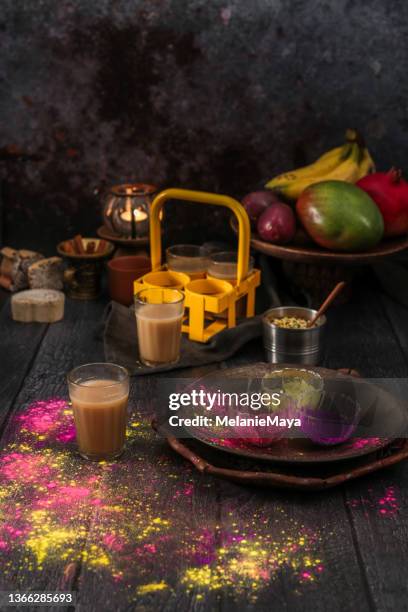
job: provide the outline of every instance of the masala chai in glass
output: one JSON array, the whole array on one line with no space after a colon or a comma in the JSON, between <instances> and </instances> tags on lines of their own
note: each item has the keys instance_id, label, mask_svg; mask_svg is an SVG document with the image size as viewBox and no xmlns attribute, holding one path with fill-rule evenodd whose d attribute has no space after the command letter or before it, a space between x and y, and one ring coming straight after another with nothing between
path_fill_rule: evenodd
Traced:
<instances>
[{"instance_id":1,"label":"masala chai in glass","mask_svg":"<svg viewBox=\"0 0 408 612\"><path fill-rule=\"evenodd\" d=\"M82 457L91 460L111 460L120 456L124 450L127 420L127 410L129 390L129 376L126 369L118 365L107 363L94 363L80 366L71 371L68 375L68 383L70 399L72 403L79 451Z\"/></svg>"},{"instance_id":2,"label":"masala chai in glass","mask_svg":"<svg viewBox=\"0 0 408 612\"><path fill-rule=\"evenodd\" d=\"M140 291L135 297L135 309L140 362L148 366L154 366L177 363L180 352L181 330L184 308L184 296L182 292L176 289L156 288L147 288Z\"/></svg>"}]
</instances>

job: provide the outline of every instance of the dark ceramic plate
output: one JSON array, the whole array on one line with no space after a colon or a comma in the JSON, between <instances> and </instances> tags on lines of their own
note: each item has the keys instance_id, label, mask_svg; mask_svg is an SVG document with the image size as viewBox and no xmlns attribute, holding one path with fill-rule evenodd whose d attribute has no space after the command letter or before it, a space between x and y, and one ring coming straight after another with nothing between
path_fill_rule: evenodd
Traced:
<instances>
[{"instance_id":1,"label":"dark ceramic plate","mask_svg":"<svg viewBox=\"0 0 408 612\"><path fill-rule=\"evenodd\" d=\"M387 446L391 441L400 436L406 431L407 419L405 408L398 398L379 386L369 383L365 383L377 399L376 405L377 409L372 413L371 431L382 432L381 437L353 437L348 441L338 445L329 447L317 445L306 439L284 439L277 441L267 448L259 448L239 439L218 439L203 427L198 428L190 427L186 428L189 435L193 438L216 449L243 457L279 463L313 463L332 462L356 458L379 450ZM224 370L222 375L234 379L247 377L258 378L275 369L280 369L284 367L298 367L293 365L283 364L274 365L265 363L259 363L246 366ZM326 380L341 380L356 384L356 379L333 370L317 367L312 369L316 371ZM215 373L208 375L197 381L201 386L211 386L211 378ZM363 418L367 417L368 412L362 405Z\"/></svg>"},{"instance_id":2,"label":"dark ceramic plate","mask_svg":"<svg viewBox=\"0 0 408 612\"><path fill-rule=\"evenodd\" d=\"M269 243L262 240L256 233L251 235L251 247L255 250L262 253L276 257L283 260L307 263L328 263L348 265L359 265L388 257L408 248L408 237L406 236L384 240L371 250L363 252L346 253L330 251L322 248L316 245L305 246L289 245L280 245ZM234 232L237 233L237 223L235 217L231 217L230 223Z\"/></svg>"}]
</instances>

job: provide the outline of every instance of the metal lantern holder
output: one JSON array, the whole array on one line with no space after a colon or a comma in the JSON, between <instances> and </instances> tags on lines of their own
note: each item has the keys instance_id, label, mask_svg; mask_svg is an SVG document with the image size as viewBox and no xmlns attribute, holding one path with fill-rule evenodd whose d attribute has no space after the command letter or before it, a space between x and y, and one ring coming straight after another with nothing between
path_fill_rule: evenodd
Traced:
<instances>
[{"instance_id":1,"label":"metal lantern holder","mask_svg":"<svg viewBox=\"0 0 408 612\"><path fill-rule=\"evenodd\" d=\"M243 206L236 200L228 196L204 192L174 188L162 191L152 201L150 213L150 240L152 272L134 281L134 294L147 286L180 288L184 293L186 313L181 330L188 334L189 339L200 342L206 342L213 336L226 328L233 328L236 324L236 301L246 298L245 317L253 317L255 309L255 292L260 283L260 270L254 269L248 274L250 243L250 226L247 214ZM167 267L161 263L162 250L160 221L162 208L169 199L228 207L236 216L238 221L238 251L237 278L233 281L226 281L206 276L205 278L192 280L188 274L178 274L172 271L167 271ZM226 318L215 318L222 313L226 313Z\"/></svg>"}]
</instances>

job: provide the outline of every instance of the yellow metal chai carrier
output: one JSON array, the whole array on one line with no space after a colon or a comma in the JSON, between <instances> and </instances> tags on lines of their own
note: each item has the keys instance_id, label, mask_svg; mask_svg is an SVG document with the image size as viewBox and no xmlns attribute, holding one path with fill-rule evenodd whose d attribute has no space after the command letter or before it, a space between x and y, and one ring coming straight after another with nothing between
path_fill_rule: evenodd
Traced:
<instances>
[{"instance_id":1,"label":"yellow metal chai carrier","mask_svg":"<svg viewBox=\"0 0 408 612\"><path fill-rule=\"evenodd\" d=\"M134 294L147 286L180 288L185 294L186 315L183 321L182 331L188 334L190 340L206 342L215 334L226 328L233 328L236 324L236 301L246 298L245 317L254 317L255 303L255 290L260 284L260 271L255 269L248 274L250 239L250 226L247 214L243 206L236 200L229 196L197 191L172 188L160 192L152 202L150 214L150 241L152 272L135 281L134 286ZM161 242L160 213L166 201L170 199L224 206L232 210L237 217L239 230L237 276L236 280L226 281L208 277L192 280L188 274L168 271L166 266L161 264ZM223 317L216 317L222 313Z\"/></svg>"}]
</instances>

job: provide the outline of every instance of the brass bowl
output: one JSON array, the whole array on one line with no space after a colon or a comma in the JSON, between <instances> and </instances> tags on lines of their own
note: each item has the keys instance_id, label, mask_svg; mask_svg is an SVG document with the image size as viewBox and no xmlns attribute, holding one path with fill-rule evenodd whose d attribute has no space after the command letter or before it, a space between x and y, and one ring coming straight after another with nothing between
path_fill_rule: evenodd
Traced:
<instances>
[{"instance_id":1,"label":"brass bowl","mask_svg":"<svg viewBox=\"0 0 408 612\"><path fill-rule=\"evenodd\" d=\"M68 262L68 266L64 273L64 285L67 296L74 299L85 300L96 299L101 293L101 279L103 268L103 262L109 258L113 253L115 246L111 243L106 241L106 247L104 251L100 253L87 253L79 254L66 252L63 247L66 240L57 245L57 252ZM93 242L98 246L100 239L96 238L81 238L85 248L88 243Z\"/></svg>"},{"instance_id":2,"label":"brass bowl","mask_svg":"<svg viewBox=\"0 0 408 612\"><path fill-rule=\"evenodd\" d=\"M82 259L85 260L100 260L108 258L113 252L115 247L111 242L105 240L106 244L106 249L101 253L83 253L85 254L70 253L66 252L63 247L67 240L60 242L57 246L57 250L58 254L65 258L69 259L78 260ZM102 239L98 238L82 238L82 241L86 247L89 243L94 242L97 248Z\"/></svg>"}]
</instances>

